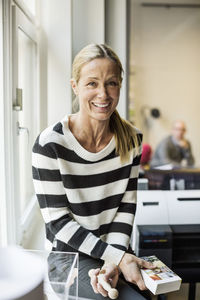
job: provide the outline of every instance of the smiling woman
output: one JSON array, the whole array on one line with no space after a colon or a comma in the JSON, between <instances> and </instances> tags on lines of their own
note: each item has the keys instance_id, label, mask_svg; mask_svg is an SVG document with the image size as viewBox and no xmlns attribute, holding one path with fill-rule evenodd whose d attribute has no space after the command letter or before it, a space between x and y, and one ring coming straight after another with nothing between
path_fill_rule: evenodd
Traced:
<instances>
[{"instance_id":1,"label":"smiling woman","mask_svg":"<svg viewBox=\"0 0 200 300\"><path fill-rule=\"evenodd\" d=\"M117 65L112 61L106 58L99 58L91 61L82 67L80 79L78 82L74 79L71 80L72 87L79 100L79 105L80 109L78 114L70 117L70 129L79 142L90 152L97 152L104 148L113 135L109 128L109 119L116 108L119 100L120 88L119 71ZM91 138L91 132L93 132L93 139L88 139L88 132ZM84 128L82 125L79 124L84 124ZM99 121L103 121L100 124Z\"/></svg>"},{"instance_id":2,"label":"smiling woman","mask_svg":"<svg viewBox=\"0 0 200 300\"><path fill-rule=\"evenodd\" d=\"M94 119L99 118L100 120L107 119L112 114L116 107L118 103L120 90L120 82L118 72L119 74L118 66L112 61L105 58L99 58L91 61L82 67L81 72L81 79L77 82L72 78L72 87L76 95L79 95L80 100L79 101L80 107L80 111L84 110L88 113L94 114ZM97 114L100 113L100 115Z\"/></svg>"},{"instance_id":3,"label":"smiling woman","mask_svg":"<svg viewBox=\"0 0 200 300\"><path fill-rule=\"evenodd\" d=\"M108 293L98 281L98 273L103 271L106 281L119 289L119 299L144 299L139 290L144 290L145 286L140 273L140 266L151 267L148 263L136 257L130 248L130 241L136 208L136 196L138 172L142 149L141 144L142 136L140 132L128 122L122 119L116 109L119 99L122 76L122 67L119 59L112 49L105 45L97 45L91 44L82 49L75 58L73 66L73 76L71 83L73 89L79 102L80 109L77 113L67 116L58 123L47 128L38 137L33 148L33 176L35 189L46 226L46 236L53 250L62 251L79 252L79 295L87 298L108 299ZM90 269L94 269L91 273L91 284L87 274ZM125 279L119 276L120 269ZM136 284L139 288L137 292ZM98 294L94 296L94 292Z\"/></svg>"},{"instance_id":4,"label":"smiling woman","mask_svg":"<svg viewBox=\"0 0 200 300\"><path fill-rule=\"evenodd\" d=\"M85 84L90 86L94 94L93 88L97 94L96 101L92 104L97 106L100 101L98 97L102 97L100 105L103 102L102 99L111 104L112 102L112 109L108 109L109 114L106 116L111 118L105 123L109 123L108 130L114 134L116 145L116 151L120 156L122 160L126 160L133 145L132 140L137 148L138 144L138 140L132 126L120 117L117 110L112 111L114 103L118 103L120 90L122 81L122 76L123 70L122 65L117 55L111 48L106 45L102 45L90 44L82 49L76 56L73 63L71 84L76 96L75 101L81 104L80 98L79 87L81 87L82 81L86 80ZM108 101L109 95L114 97L115 102ZM103 67L103 69L97 71L96 64L98 64L98 67ZM109 86L114 87L110 90ZM101 94L103 89L103 98ZM99 75L95 74L99 71ZM79 82L81 77L81 84ZM90 71L94 73L90 74ZM108 95L108 89L110 93ZM82 110L78 111L82 113Z\"/></svg>"}]
</instances>

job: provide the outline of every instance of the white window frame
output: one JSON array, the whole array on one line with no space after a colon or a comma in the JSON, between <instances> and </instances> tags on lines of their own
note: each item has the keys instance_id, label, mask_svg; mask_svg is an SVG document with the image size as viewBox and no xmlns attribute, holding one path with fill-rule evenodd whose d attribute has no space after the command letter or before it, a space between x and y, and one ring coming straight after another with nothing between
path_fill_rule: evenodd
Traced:
<instances>
[{"instance_id":1,"label":"white window frame","mask_svg":"<svg viewBox=\"0 0 200 300\"><path fill-rule=\"evenodd\" d=\"M14 229L16 225L15 220L16 222L15 215L14 210L15 210L13 198L13 175L13 162L12 151L13 147L12 138L12 100L11 93L12 95L11 79L11 67L10 63L12 55L11 50L11 43L10 36L11 28L10 24L11 8L10 1L1 0L1 10L3 22L4 25L2 29L3 36L2 37L2 51L1 60L3 57L3 70L1 69L2 74L2 78L1 101L1 126L3 135L2 138L1 150L2 154L1 158L2 162L1 175L3 196L1 202L1 245L5 246L8 244L15 243L16 239L15 231Z\"/></svg>"},{"instance_id":2,"label":"white window frame","mask_svg":"<svg viewBox=\"0 0 200 300\"><path fill-rule=\"evenodd\" d=\"M4 62L3 53L3 4L1 0L0 3L0 21L1 19L0 26L0 131L1 135L0 152L0 166L1 164L0 173L1 200L0 203L0 245L4 247L7 243L7 235L6 216L6 200L5 196L6 194L6 190L5 169L6 171L5 164L5 144L4 133L5 129L4 122L4 75L3 60Z\"/></svg>"},{"instance_id":3,"label":"white window frame","mask_svg":"<svg viewBox=\"0 0 200 300\"><path fill-rule=\"evenodd\" d=\"M0 13L2 16L3 21L0 25L0 67L0 76L1 80L0 85L0 129L3 134L0 149L0 153L1 167L0 171L1 189L0 214L0 246L5 246L9 244L20 244L23 246L24 238L25 240L30 229L33 221L38 208L36 198L37 197L33 196L23 216L19 219L18 207L18 203L16 203L15 194L14 158L13 154L14 150L13 139L13 132L14 128L13 123L13 114L12 109L13 105L12 92L13 87L12 60L12 5L17 5L31 22L36 23L32 14L27 9L23 2L24 1L0 0ZM37 97L39 102L39 66L37 66L37 71L38 75L37 82ZM38 116L39 114L39 103L38 104ZM38 132L40 124L38 124Z\"/></svg>"}]
</instances>

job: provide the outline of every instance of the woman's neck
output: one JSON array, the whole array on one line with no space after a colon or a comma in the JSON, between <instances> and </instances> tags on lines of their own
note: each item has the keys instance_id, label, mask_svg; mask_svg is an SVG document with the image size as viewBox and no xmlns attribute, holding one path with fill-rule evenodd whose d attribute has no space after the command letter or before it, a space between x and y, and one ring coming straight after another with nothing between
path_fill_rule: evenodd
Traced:
<instances>
[{"instance_id":1,"label":"woman's neck","mask_svg":"<svg viewBox=\"0 0 200 300\"><path fill-rule=\"evenodd\" d=\"M87 150L95 153L101 151L110 141L113 135L113 134L110 130L109 124L109 120L101 121L100 121L93 119L83 118L82 116L77 113L78 114L71 115L69 118L69 128L72 133L82 146Z\"/></svg>"}]
</instances>

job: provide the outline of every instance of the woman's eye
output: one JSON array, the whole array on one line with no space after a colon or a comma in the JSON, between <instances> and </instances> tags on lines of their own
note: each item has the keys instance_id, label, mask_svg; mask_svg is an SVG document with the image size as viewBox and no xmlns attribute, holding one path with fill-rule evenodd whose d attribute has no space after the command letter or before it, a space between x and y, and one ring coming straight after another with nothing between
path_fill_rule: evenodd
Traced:
<instances>
[{"instance_id":1,"label":"woman's eye","mask_svg":"<svg viewBox=\"0 0 200 300\"><path fill-rule=\"evenodd\" d=\"M96 82L89 82L88 85L89 86L95 87L96 86Z\"/></svg>"},{"instance_id":2,"label":"woman's eye","mask_svg":"<svg viewBox=\"0 0 200 300\"><path fill-rule=\"evenodd\" d=\"M111 86L117 86L118 84L118 83L114 81L110 81L108 84Z\"/></svg>"}]
</instances>

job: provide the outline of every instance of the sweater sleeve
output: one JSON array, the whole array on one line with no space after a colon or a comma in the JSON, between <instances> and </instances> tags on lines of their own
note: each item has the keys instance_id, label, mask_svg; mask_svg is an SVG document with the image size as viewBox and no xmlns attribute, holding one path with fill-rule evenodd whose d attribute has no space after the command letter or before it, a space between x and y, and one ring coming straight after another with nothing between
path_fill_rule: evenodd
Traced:
<instances>
[{"instance_id":1,"label":"sweater sleeve","mask_svg":"<svg viewBox=\"0 0 200 300\"><path fill-rule=\"evenodd\" d=\"M120 204L115 217L110 228L111 233L108 234L107 241L115 247L123 250L127 252L130 246L130 241L132 233L135 216L137 203L137 188L139 169L140 162L141 158L142 146L141 144L139 148L139 153L133 159L129 178L126 190Z\"/></svg>"},{"instance_id":2,"label":"sweater sleeve","mask_svg":"<svg viewBox=\"0 0 200 300\"><path fill-rule=\"evenodd\" d=\"M112 262L118 265L121 259L124 254L124 250L115 247L106 242L104 242L87 229L80 225L74 218L69 208L68 201L62 181L62 176L60 172L56 155L49 143L42 147L39 143L39 137L34 144L32 157L33 181L35 190L39 203L42 215L49 232L47 237L52 243L57 240L65 243L77 251L84 253L95 258L98 258L107 262Z\"/></svg>"}]
</instances>

